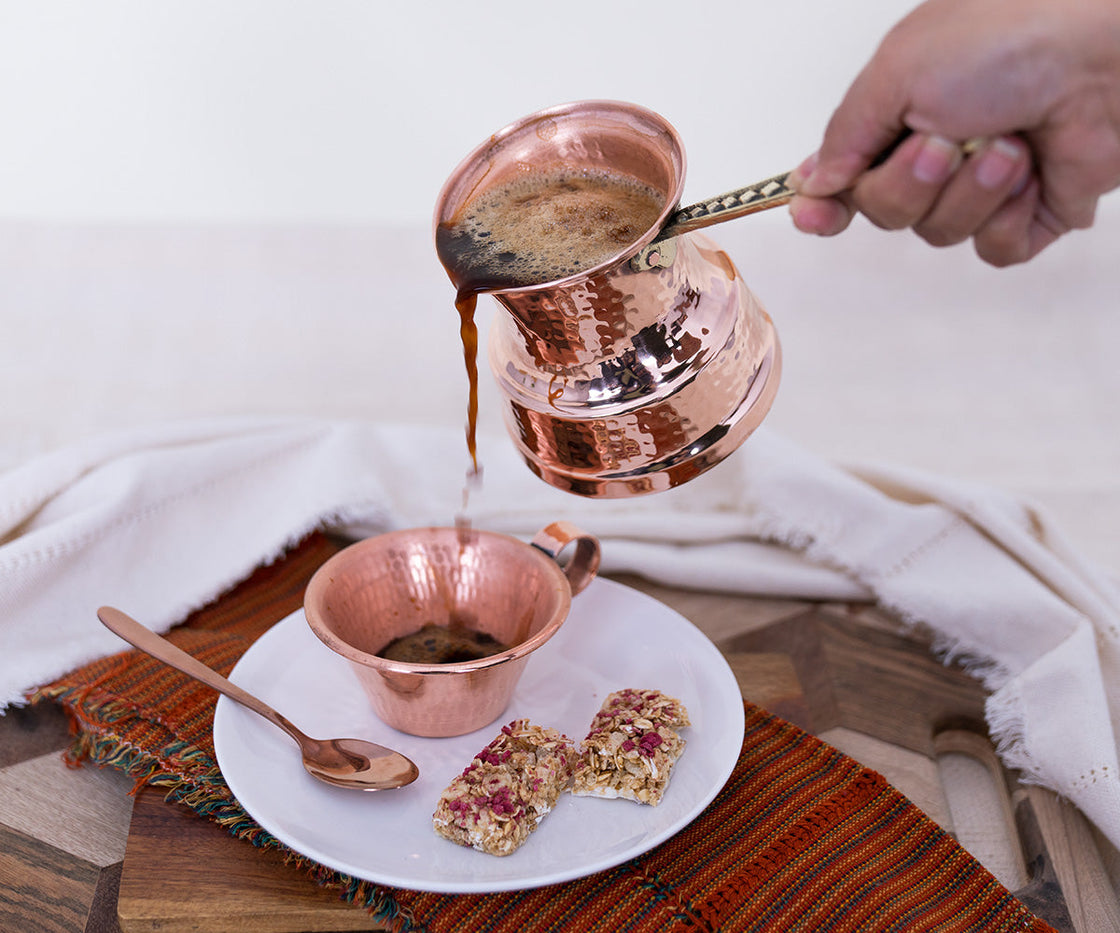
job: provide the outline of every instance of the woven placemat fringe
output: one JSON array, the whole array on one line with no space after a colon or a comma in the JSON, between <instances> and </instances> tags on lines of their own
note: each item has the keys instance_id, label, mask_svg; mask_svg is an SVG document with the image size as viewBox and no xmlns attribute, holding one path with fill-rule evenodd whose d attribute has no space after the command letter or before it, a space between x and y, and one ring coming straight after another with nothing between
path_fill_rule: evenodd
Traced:
<instances>
[{"instance_id":1,"label":"woven placemat fringe","mask_svg":"<svg viewBox=\"0 0 1120 933\"><path fill-rule=\"evenodd\" d=\"M366 909L375 921L400 933L426 933L384 887L334 871L290 849L261 827L232 795L211 752L182 740L173 740L156 751L128 742L116 728L134 723L138 709L134 703L111 699L91 688L65 685L61 683L34 690L27 698L30 704L49 700L61 704L69 719L74 740L63 756L69 767L80 767L87 763L121 771L136 779L133 793L145 786L161 788L166 802L179 804L222 827L233 836L259 848L275 849L290 864L305 872L321 887L335 889L342 900Z\"/></svg>"},{"instance_id":2,"label":"woven placemat fringe","mask_svg":"<svg viewBox=\"0 0 1120 933\"><path fill-rule=\"evenodd\" d=\"M336 872L290 849L257 824L232 795L218 767L212 733L216 693L135 651L95 662L33 692L30 702L59 702L70 716L75 736L67 763L89 762L131 774L139 786L161 787L167 800L182 805L255 846L272 849L346 901L365 908L376 921L401 933L708 933L731 931L826 933L933 930L943 933L1053 933L966 851L877 774L795 726L747 702L742 750L732 775L703 814L669 840L640 857L615 868L551 887L487 894L440 894L391 888ZM167 636L225 674L257 637L300 605L308 577L338 546L315 534L286 559L263 569L213 606L200 611ZM546 844L544 830L527 844Z\"/></svg>"}]
</instances>

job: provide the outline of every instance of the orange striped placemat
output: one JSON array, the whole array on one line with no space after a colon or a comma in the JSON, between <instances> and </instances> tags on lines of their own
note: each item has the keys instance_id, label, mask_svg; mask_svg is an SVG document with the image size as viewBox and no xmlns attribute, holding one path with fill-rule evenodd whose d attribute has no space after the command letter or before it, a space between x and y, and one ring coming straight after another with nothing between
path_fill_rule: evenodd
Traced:
<instances>
[{"instance_id":1,"label":"orange striped placemat","mask_svg":"<svg viewBox=\"0 0 1120 933\"><path fill-rule=\"evenodd\" d=\"M402 931L517 933L706 933L710 931L985 931L1051 931L968 853L877 774L795 726L748 702L742 751L729 781L705 812L676 836L634 861L578 880L544 888L492 894L444 895L387 888L337 873L295 853L286 853L318 881ZM76 738L71 757L125 770L251 843L285 849L251 819L230 793L217 766L212 737L215 693L140 653L133 650L92 663L37 691L33 699L61 702L75 722ZM321 535L313 535L281 562L258 571L252 578L172 631L171 639L209 665L226 674L249 645L273 624L299 606L306 579L337 547Z\"/></svg>"}]
</instances>

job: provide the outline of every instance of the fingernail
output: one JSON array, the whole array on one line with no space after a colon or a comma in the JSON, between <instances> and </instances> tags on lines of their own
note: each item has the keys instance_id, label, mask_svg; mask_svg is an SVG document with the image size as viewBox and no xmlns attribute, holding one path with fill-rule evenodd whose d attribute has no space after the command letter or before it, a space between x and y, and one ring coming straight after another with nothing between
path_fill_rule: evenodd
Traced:
<instances>
[{"instance_id":1,"label":"fingernail","mask_svg":"<svg viewBox=\"0 0 1120 933\"><path fill-rule=\"evenodd\" d=\"M929 184L939 184L947 180L959 165L961 158L959 147L952 141L941 136L931 135L926 138L914 159L912 170L913 175L918 181Z\"/></svg>"},{"instance_id":2,"label":"fingernail","mask_svg":"<svg viewBox=\"0 0 1120 933\"><path fill-rule=\"evenodd\" d=\"M790 213L796 227L803 232L823 236L832 236L844 230L851 221L851 214L843 204L837 201L827 199L821 200L796 200L790 206Z\"/></svg>"},{"instance_id":3,"label":"fingernail","mask_svg":"<svg viewBox=\"0 0 1120 933\"><path fill-rule=\"evenodd\" d=\"M989 145L978 160L975 172L976 181L981 187L991 190L1005 185L1019 168L1023 154L1020 146L1004 138L996 138Z\"/></svg>"}]
</instances>

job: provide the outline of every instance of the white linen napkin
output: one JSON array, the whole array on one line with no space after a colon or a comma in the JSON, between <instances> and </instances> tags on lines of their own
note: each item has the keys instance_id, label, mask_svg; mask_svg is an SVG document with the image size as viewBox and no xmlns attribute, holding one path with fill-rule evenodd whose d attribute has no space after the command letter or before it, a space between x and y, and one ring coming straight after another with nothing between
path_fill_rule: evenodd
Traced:
<instances>
[{"instance_id":1,"label":"white linen napkin","mask_svg":"<svg viewBox=\"0 0 1120 933\"><path fill-rule=\"evenodd\" d=\"M994 490L881 466L845 470L815 458L763 428L727 462L683 487L654 496L620 500L584 500L547 487L519 462L506 438L481 438L484 483L471 494L469 513L476 526L528 537L552 520L566 517L602 539L605 571L634 571L669 584L750 594L841 600L873 599L908 622L931 627L945 656L963 658L992 692L986 713L1004 761L1071 800L1120 847L1120 771L1116 741L1120 722L1120 593L1109 579L1077 557L1038 511ZM318 526L367 534L398 527L449 524L459 509L467 462L460 432L406 425L294 420L223 420L181 423L101 437L43 456L0 476L0 706L19 703L27 690L122 646L94 617L97 606L112 603L162 632Z\"/></svg>"}]
</instances>

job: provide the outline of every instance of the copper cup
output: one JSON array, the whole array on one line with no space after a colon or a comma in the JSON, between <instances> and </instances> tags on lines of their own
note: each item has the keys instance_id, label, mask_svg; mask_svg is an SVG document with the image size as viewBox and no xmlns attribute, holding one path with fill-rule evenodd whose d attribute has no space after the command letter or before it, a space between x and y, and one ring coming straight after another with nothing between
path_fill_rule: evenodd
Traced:
<instances>
[{"instance_id":1,"label":"copper cup","mask_svg":"<svg viewBox=\"0 0 1120 933\"><path fill-rule=\"evenodd\" d=\"M677 210L684 185L686 155L677 132L663 117L637 105L612 101L581 101L536 112L493 134L464 159L444 185L435 208L435 226L455 223L479 196L521 174L553 168L609 170L629 176L662 193L662 211L652 226L617 254L592 268L556 281L491 292L503 310L492 322L489 361L499 389L506 426L527 466L552 486L590 497L624 497L660 491L684 483L717 464L738 447L761 422L776 395L781 369L780 345L773 323L726 253L698 232L658 241L662 225Z\"/></svg>"},{"instance_id":2,"label":"copper cup","mask_svg":"<svg viewBox=\"0 0 1120 933\"><path fill-rule=\"evenodd\" d=\"M503 713L530 656L554 635L567 617L572 597L584 589L598 572L599 542L567 522L557 522L540 531L530 545L505 535L463 528L424 528L391 532L350 545L323 564L310 580L303 603L310 628L331 649L350 662L378 717L390 726L413 735L439 737L464 734L488 725ZM417 631L427 624L462 626L490 636L506 649L472 661L430 664L389 660L378 655L391 641ZM562 567L557 558L569 544L575 544L571 558Z\"/></svg>"}]
</instances>

